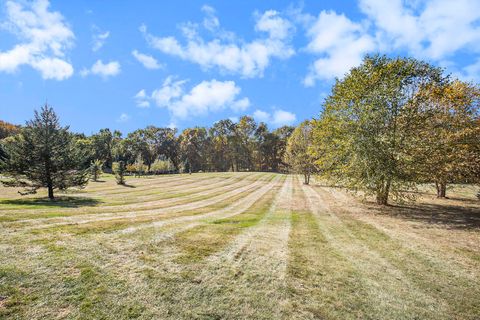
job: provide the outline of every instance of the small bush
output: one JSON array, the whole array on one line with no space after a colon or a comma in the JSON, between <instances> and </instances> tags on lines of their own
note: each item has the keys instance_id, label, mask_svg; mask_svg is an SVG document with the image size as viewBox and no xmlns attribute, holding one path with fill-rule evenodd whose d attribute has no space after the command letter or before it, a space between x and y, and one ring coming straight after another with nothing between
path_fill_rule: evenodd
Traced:
<instances>
[{"instance_id":1,"label":"small bush","mask_svg":"<svg viewBox=\"0 0 480 320\"><path fill-rule=\"evenodd\" d=\"M90 174L93 181L97 181L98 179L98 178L102 172L103 162L100 160L97 159L93 161L92 162L89 169L90 169Z\"/></svg>"},{"instance_id":2,"label":"small bush","mask_svg":"<svg viewBox=\"0 0 480 320\"><path fill-rule=\"evenodd\" d=\"M158 159L151 165L150 171L156 174L163 173L172 172L176 169L175 168L172 162L168 159Z\"/></svg>"},{"instance_id":3,"label":"small bush","mask_svg":"<svg viewBox=\"0 0 480 320\"><path fill-rule=\"evenodd\" d=\"M112 165L112 169L114 173L117 184L124 185L125 185L125 175L126 167L124 161L117 161L119 162L114 162Z\"/></svg>"}]
</instances>

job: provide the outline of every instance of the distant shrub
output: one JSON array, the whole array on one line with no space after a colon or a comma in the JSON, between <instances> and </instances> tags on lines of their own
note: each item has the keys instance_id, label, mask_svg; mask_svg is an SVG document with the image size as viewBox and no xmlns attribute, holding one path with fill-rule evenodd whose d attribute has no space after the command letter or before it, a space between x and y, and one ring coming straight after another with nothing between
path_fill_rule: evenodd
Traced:
<instances>
[{"instance_id":1,"label":"distant shrub","mask_svg":"<svg viewBox=\"0 0 480 320\"><path fill-rule=\"evenodd\" d=\"M122 161L117 161L119 162L114 162L112 165L112 169L114 173L117 184L124 185L125 183L125 177L126 167L124 162Z\"/></svg>"},{"instance_id":2,"label":"distant shrub","mask_svg":"<svg viewBox=\"0 0 480 320\"><path fill-rule=\"evenodd\" d=\"M160 159L155 160L155 162L151 165L150 172L156 174L172 172L176 169L175 168L172 162L168 159L164 159L160 158Z\"/></svg>"},{"instance_id":3,"label":"distant shrub","mask_svg":"<svg viewBox=\"0 0 480 320\"><path fill-rule=\"evenodd\" d=\"M144 164L143 158L140 155L133 164L130 164L126 166L126 171L135 175L143 175L147 173L148 171L148 166Z\"/></svg>"}]
</instances>

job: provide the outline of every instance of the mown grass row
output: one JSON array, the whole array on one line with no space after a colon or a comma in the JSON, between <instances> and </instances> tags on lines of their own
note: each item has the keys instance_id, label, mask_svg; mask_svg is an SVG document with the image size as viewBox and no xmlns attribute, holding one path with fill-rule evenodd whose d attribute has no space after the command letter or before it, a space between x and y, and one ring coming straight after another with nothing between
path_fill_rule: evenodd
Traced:
<instances>
[{"instance_id":1,"label":"mown grass row","mask_svg":"<svg viewBox=\"0 0 480 320\"><path fill-rule=\"evenodd\" d=\"M178 234L174 238L152 246L141 236L132 234L130 239L137 239L135 250L127 253L130 258L137 257L133 262L136 267L135 272L139 272L139 276L148 278L147 288L153 300L144 304L144 292L135 292L136 283L130 283L132 274L123 272L123 266L118 264L118 269L111 268L117 263L118 255L111 255L104 251L107 243L93 241L96 234L105 235L106 229L100 230L93 228L88 232L74 234L74 238L48 238L29 244L25 243L23 249L26 251L9 261L15 261L29 250L38 250L38 254L33 256L31 260L10 267L2 265L2 274L0 292L5 292L8 297L6 310L3 315L21 315L21 318L55 317L62 311L67 317L92 318L129 318L138 316L159 315L166 314L158 310L168 310L166 301L162 301L162 296L157 296L159 288L164 288L165 282L152 280L150 268L145 269L148 261L145 257L161 247L172 247L172 240L180 253L179 257L172 258L172 262L183 267L175 274L183 279L188 265L201 261L196 253L191 256L188 247L191 239L188 235L197 235L202 228L198 227L192 234L187 231ZM204 253L220 250L243 229L251 226L261 218L266 201L272 197L275 191L271 190L250 208L237 216L226 219L204 220L206 231L222 234L216 242L199 241L205 249ZM152 238L159 231L152 233L150 229L140 230ZM175 283L175 290L171 288L172 295L181 287L181 283ZM13 287L25 288L16 293L12 293ZM160 255L155 255L157 261L166 259ZM239 195L239 199L231 199L230 202L240 201L243 195ZM217 204L215 208L220 208L224 205ZM65 235L66 230L62 230L60 234ZM213 206L204 210L213 210ZM110 256L114 261L108 261ZM151 266L157 268L156 263ZM128 248L116 248L120 250Z\"/></svg>"},{"instance_id":2,"label":"mown grass row","mask_svg":"<svg viewBox=\"0 0 480 320\"><path fill-rule=\"evenodd\" d=\"M212 185L205 183L202 189L195 189L192 191L186 191L182 193L176 192L163 192L153 201L142 201L136 204L128 203L124 205L119 205L112 207L97 207L97 206L78 209L61 209L35 210L15 212L11 212L0 214L0 222L12 222L31 219L38 219L73 216L78 215L105 214L105 211L111 210L117 213L134 211L136 212L143 211L147 211L203 200L220 195L240 187L247 185L255 180L247 180L244 177L231 183L216 185ZM265 175L261 175L256 178L260 180L270 177ZM137 198L137 201L142 200Z\"/></svg>"},{"instance_id":3,"label":"mown grass row","mask_svg":"<svg viewBox=\"0 0 480 320\"><path fill-rule=\"evenodd\" d=\"M0 317L26 319L54 318L58 317L84 319L97 318L109 319L150 318L193 319L410 319L477 319L479 314L480 289L478 251L447 252L435 242L436 236L476 234L476 230L457 230L455 234L446 229L424 231L422 241L411 245L414 227L436 228L419 222L402 224L403 231L390 227L393 217L375 216L375 224L368 223L373 213L353 202L348 205L335 196L337 191L325 188L302 186L299 180L294 180L291 210L274 206L286 176L266 175L253 179L251 188L196 209L175 211L173 206L169 212L126 217L121 215L110 221L92 220L80 225L51 225L39 230L19 228L17 233L0 232L0 253L5 258L0 264L0 296L7 297L0 302ZM280 259L285 259L286 269L283 276L272 268L273 262L260 256L262 252L283 250L285 244L288 250ZM287 234L286 244L274 240L279 233ZM461 257L457 263L451 256Z\"/></svg>"}]
</instances>

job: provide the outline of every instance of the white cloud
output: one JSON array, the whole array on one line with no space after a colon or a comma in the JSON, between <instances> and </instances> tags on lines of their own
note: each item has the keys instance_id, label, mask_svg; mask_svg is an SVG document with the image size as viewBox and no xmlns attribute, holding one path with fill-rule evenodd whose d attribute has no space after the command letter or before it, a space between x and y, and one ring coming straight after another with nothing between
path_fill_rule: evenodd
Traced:
<instances>
[{"instance_id":1,"label":"white cloud","mask_svg":"<svg viewBox=\"0 0 480 320\"><path fill-rule=\"evenodd\" d=\"M244 111L249 108L251 104L249 99L246 97L234 102L231 107L233 111L239 112Z\"/></svg>"},{"instance_id":2,"label":"white cloud","mask_svg":"<svg viewBox=\"0 0 480 320\"><path fill-rule=\"evenodd\" d=\"M296 120L296 115L288 111L282 110L280 109L274 110L273 114L262 110L257 109L253 114L253 117L258 121L266 122L276 127L279 127L285 125L289 125L293 124Z\"/></svg>"},{"instance_id":3,"label":"white cloud","mask_svg":"<svg viewBox=\"0 0 480 320\"><path fill-rule=\"evenodd\" d=\"M452 0L412 1L404 2L400 0L383 1L379 0L360 0L360 8L375 25L378 37L388 46L396 48L405 48L417 57L437 60L442 59L461 49L467 48L472 49L477 53L480 48L480 25L480 2L476 0Z\"/></svg>"},{"instance_id":4,"label":"white cloud","mask_svg":"<svg viewBox=\"0 0 480 320\"><path fill-rule=\"evenodd\" d=\"M229 108L234 111L245 110L250 104L248 98L244 98L238 99L241 89L236 85L234 81L218 81L214 79L209 81L203 81L192 87L189 91L185 91L184 87L187 82L186 80L174 80L173 77L168 77L164 82L161 88L154 90L149 97L144 90L139 91L135 97L137 104L152 101L159 107L168 109L173 119L185 119L192 116L204 115L213 112L217 112Z\"/></svg>"},{"instance_id":5,"label":"white cloud","mask_svg":"<svg viewBox=\"0 0 480 320\"><path fill-rule=\"evenodd\" d=\"M304 80L305 86L311 86L315 84L316 80L323 79L331 79L335 77L341 77L353 67L361 63L363 56L370 51L374 50L376 46L374 39L366 33L366 29L363 25L353 22L344 15L329 11L322 11L316 19L309 19L314 22L310 24L307 30L307 36L311 39L306 48L308 52L321 56L310 66L310 70Z\"/></svg>"},{"instance_id":6,"label":"white cloud","mask_svg":"<svg viewBox=\"0 0 480 320\"><path fill-rule=\"evenodd\" d=\"M68 78L73 74L74 70L72 66L65 58L65 52L73 46L74 34L65 22L63 16L58 12L53 12L49 11L49 2L46 0L39 0L31 2L20 2L8 1L5 3L6 13L6 21L0 25L0 26L16 35L20 42L11 49L7 51L0 52L0 71L9 72L15 72L21 65L28 65L39 71L44 79L48 79L63 80Z\"/></svg>"},{"instance_id":7,"label":"white cloud","mask_svg":"<svg viewBox=\"0 0 480 320\"><path fill-rule=\"evenodd\" d=\"M453 75L461 79L463 79L467 81L479 82L480 80L480 58L474 62L464 67L460 70L454 70Z\"/></svg>"},{"instance_id":8,"label":"white cloud","mask_svg":"<svg viewBox=\"0 0 480 320\"><path fill-rule=\"evenodd\" d=\"M82 69L80 73L84 77L91 74L96 75L98 75L104 78L107 78L111 76L115 76L119 74L121 70L120 64L116 61L112 61L104 64L102 60L97 60L90 69Z\"/></svg>"},{"instance_id":9,"label":"white cloud","mask_svg":"<svg viewBox=\"0 0 480 320\"><path fill-rule=\"evenodd\" d=\"M218 32L218 37L210 41L206 41L196 33L195 24L183 25L183 30L186 37L186 43L182 44L174 37L157 37L147 32L147 28L143 25L139 28L144 34L148 43L154 48L166 54L176 56L184 60L198 64L205 69L216 67L225 73L238 74L247 78L262 76L264 71L269 64L272 58L286 59L293 55L294 51L288 42L293 29L289 21L281 17L278 12L270 10L257 17L256 30L267 33L266 37L260 37L250 42L236 41L235 36L227 32ZM202 10L207 14L206 23L204 20L204 27L211 31L219 28L218 20L213 19L214 15L214 9L205 5Z\"/></svg>"},{"instance_id":10,"label":"white cloud","mask_svg":"<svg viewBox=\"0 0 480 320\"><path fill-rule=\"evenodd\" d=\"M227 118L234 123L238 123L239 121L239 117L234 116Z\"/></svg>"},{"instance_id":11,"label":"white cloud","mask_svg":"<svg viewBox=\"0 0 480 320\"><path fill-rule=\"evenodd\" d=\"M296 118L296 115L290 112L282 110L276 110L273 115L272 122L275 125L280 126L285 125L289 125L295 122Z\"/></svg>"},{"instance_id":12,"label":"white cloud","mask_svg":"<svg viewBox=\"0 0 480 320\"><path fill-rule=\"evenodd\" d=\"M128 114L124 113L122 113L117 120L117 122L123 123L128 121L129 119L130 121L130 116Z\"/></svg>"},{"instance_id":13,"label":"white cloud","mask_svg":"<svg viewBox=\"0 0 480 320\"><path fill-rule=\"evenodd\" d=\"M150 69L158 69L162 68L162 67L154 57L141 53L136 50L132 50L132 54L145 68Z\"/></svg>"},{"instance_id":14,"label":"white cloud","mask_svg":"<svg viewBox=\"0 0 480 320\"><path fill-rule=\"evenodd\" d=\"M213 31L219 28L220 24L219 20L216 16L215 14L216 12L214 8L210 6L206 5L205 4L202 8L202 12L206 15L203 21L203 26L208 30Z\"/></svg>"},{"instance_id":15,"label":"white cloud","mask_svg":"<svg viewBox=\"0 0 480 320\"><path fill-rule=\"evenodd\" d=\"M274 10L267 10L263 15L259 16L255 28L257 31L261 31L269 33L271 39L285 39L289 37L292 32L294 28L291 22L283 18L281 18L278 12Z\"/></svg>"},{"instance_id":16,"label":"white cloud","mask_svg":"<svg viewBox=\"0 0 480 320\"><path fill-rule=\"evenodd\" d=\"M260 110L257 109L253 114L253 117L259 121L265 122L269 122L270 120L270 114L267 112Z\"/></svg>"},{"instance_id":17,"label":"white cloud","mask_svg":"<svg viewBox=\"0 0 480 320\"><path fill-rule=\"evenodd\" d=\"M102 48L105 43L107 38L110 36L110 32L108 31L102 33L98 28L99 27L94 26L93 28L95 33L92 37L92 43L93 43L92 47L92 51L96 52L97 51Z\"/></svg>"},{"instance_id":18,"label":"white cloud","mask_svg":"<svg viewBox=\"0 0 480 320\"><path fill-rule=\"evenodd\" d=\"M33 67L41 72L44 79L55 79L59 80L69 78L73 73L73 69L72 65L58 58L44 58L39 60L30 62Z\"/></svg>"},{"instance_id":19,"label":"white cloud","mask_svg":"<svg viewBox=\"0 0 480 320\"><path fill-rule=\"evenodd\" d=\"M151 102L147 101L147 97L146 93L144 89L142 89L134 96L135 102L136 100L136 105L141 108L146 108L150 107L150 103Z\"/></svg>"},{"instance_id":20,"label":"white cloud","mask_svg":"<svg viewBox=\"0 0 480 320\"><path fill-rule=\"evenodd\" d=\"M381 52L389 54L401 50L416 58L442 63L454 54L460 51L471 54L477 54L480 50L480 0L460 0L456 1L446 0L417 0L411 1L393 0L389 1L379 0L359 0L359 8L365 14L365 18L358 22L354 22L344 15L329 11L323 11L316 17L296 11L294 15L297 21L305 26L307 36L310 40L307 46L306 51L319 57L311 64L308 74L304 79L305 86L313 86L317 80L327 80L344 75L352 67L360 64L364 55L371 52ZM463 68L462 73L471 79L471 71L475 64ZM460 69L454 64L448 67L453 71Z\"/></svg>"},{"instance_id":21,"label":"white cloud","mask_svg":"<svg viewBox=\"0 0 480 320\"><path fill-rule=\"evenodd\" d=\"M167 107L171 105L172 101L180 97L183 93L183 85L188 81L184 80L174 81L173 77L169 76L164 82L161 88L153 91L151 97L153 99L157 106L162 107Z\"/></svg>"}]
</instances>

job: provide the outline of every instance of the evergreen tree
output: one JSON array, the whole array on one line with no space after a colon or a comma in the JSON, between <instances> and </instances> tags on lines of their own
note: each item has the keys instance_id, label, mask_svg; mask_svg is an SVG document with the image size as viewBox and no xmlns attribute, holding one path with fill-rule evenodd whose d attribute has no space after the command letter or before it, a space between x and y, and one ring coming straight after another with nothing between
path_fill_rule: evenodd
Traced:
<instances>
[{"instance_id":1,"label":"evergreen tree","mask_svg":"<svg viewBox=\"0 0 480 320\"><path fill-rule=\"evenodd\" d=\"M35 111L34 119L27 122L18 135L13 136L5 145L5 149L7 156L2 162L2 172L8 179L1 182L8 187L21 187L25 189L21 194L34 194L39 188L46 187L48 191L48 197L53 201L55 189L62 190L75 186L84 187L88 180L88 171L82 168L83 158L83 151L75 147L74 137L69 131L68 127L61 127L57 116L51 107L45 105L40 112Z\"/></svg>"},{"instance_id":2,"label":"evergreen tree","mask_svg":"<svg viewBox=\"0 0 480 320\"><path fill-rule=\"evenodd\" d=\"M112 169L114 173L117 184L121 185L125 185L125 175L126 167L124 161L117 161L119 162L114 162L112 165Z\"/></svg>"},{"instance_id":3,"label":"evergreen tree","mask_svg":"<svg viewBox=\"0 0 480 320\"><path fill-rule=\"evenodd\" d=\"M98 179L98 178L102 172L103 163L101 160L97 159L93 161L92 162L90 168L90 172L92 180L96 182Z\"/></svg>"}]
</instances>

